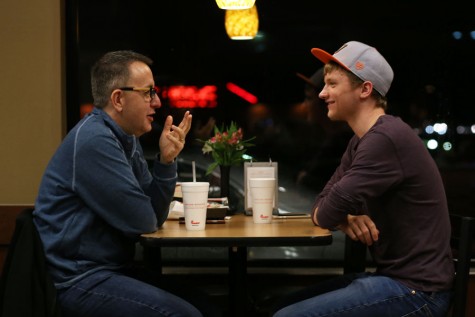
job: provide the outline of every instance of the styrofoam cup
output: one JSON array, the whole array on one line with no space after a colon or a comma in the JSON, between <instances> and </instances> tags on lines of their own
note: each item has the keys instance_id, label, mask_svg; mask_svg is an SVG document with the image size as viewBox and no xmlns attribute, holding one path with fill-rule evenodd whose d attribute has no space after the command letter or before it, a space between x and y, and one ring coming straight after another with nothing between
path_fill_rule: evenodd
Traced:
<instances>
[{"instance_id":1,"label":"styrofoam cup","mask_svg":"<svg viewBox=\"0 0 475 317\"><path fill-rule=\"evenodd\" d=\"M181 182L181 188L183 201L184 211L185 225L187 230L204 230L206 225L206 218L208 197L209 187L209 182Z\"/></svg>"},{"instance_id":2,"label":"styrofoam cup","mask_svg":"<svg viewBox=\"0 0 475 317\"><path fill-rule=\"evenodd\" d=\"M250 178L249 183L252 205L252 209L253 219L254 223L271 223L272 219L272 214L274 205L275 193L275 185L276 181L275 178Z\"/></svg>"}]
</instances>

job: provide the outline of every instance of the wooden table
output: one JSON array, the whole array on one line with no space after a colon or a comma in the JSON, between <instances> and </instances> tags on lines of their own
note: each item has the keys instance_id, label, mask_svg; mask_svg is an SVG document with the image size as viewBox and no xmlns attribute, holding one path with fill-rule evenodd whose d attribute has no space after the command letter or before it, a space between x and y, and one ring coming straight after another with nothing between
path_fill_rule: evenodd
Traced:
<instances>
[{"instance_id":1,"label":"wooden table","mask_svg":"<svg viewBox=\"0 0 475 317\"><path fill-rule=\"evenodd\" d=\"M314 225L310 218L294 218L290 217L275 219L269 224L254 224L252 218L243 214L237 214L232 216L222 224L207 224L204 231L187 231L184 225L175 220L169 220L156 232L142 235L140 241L144 249L144 259L148 265L161 272L161 247L197 246L214 247L229 247L229 286L230 312L234 312L236 316L244 316L247 309L247 287L246 283L247 265L247 247L280 246L309 246L328 245L332 243L332 235L330 231Z\"/></svg>"}]
</instances>

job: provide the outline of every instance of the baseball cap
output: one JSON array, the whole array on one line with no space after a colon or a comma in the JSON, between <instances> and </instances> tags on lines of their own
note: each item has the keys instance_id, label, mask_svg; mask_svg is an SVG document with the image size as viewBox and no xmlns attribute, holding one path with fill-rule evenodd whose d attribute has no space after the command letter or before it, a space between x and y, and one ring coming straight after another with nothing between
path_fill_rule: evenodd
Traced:
<instances>
[{"instance_id":1,"label":"baseball cap","mask_svg":"<svg viewBox=\"0 0 475 317\"><path fill-rule=\"evenodd\" d=\"M355 41L351 41L346 43L342 46L332 55L321 49L317 48L312 48L311 53L325 64L331 61L335 62L354 74L364 81L370 81L375 89L384 97L387 93L393 80L394 74L392 68L386 60L375 48L360 42Z\"/></svg>"}]
</instances>

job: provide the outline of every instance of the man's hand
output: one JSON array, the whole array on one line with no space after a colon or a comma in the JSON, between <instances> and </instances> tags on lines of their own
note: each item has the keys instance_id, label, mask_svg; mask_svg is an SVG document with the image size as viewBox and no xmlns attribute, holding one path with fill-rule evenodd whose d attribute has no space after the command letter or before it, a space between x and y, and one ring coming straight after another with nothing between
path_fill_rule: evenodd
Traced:
<instances>
[{"instance_id":1,"label":"man's hand","mask_svg":"<svg viewBox=\"0 0 475 317\"><path fill-rule=\"evenodd\" d=\"M342 225L338 226L338 230L339 229L349 236L352 240L361 242L369 246L378 240L379 236L379 231L376 227L375 223L366 215L347 215L347 223Z\"/></svg>"},{"instance_id":2,"label":"man's hand","mask_svg":"<svg viewBox=\"0 0 475 317\"><path fill-rule=\"evenodd\" d=\"M159 141L160 155L160 162L168 164L172 162L184 148L185 140L187 134L191 128L192 116L187 110L181 122L178 126L173 125L173 120L172 116L168 116L165 121L163 130L160 137Z\"/></svg>"}]
</instances>

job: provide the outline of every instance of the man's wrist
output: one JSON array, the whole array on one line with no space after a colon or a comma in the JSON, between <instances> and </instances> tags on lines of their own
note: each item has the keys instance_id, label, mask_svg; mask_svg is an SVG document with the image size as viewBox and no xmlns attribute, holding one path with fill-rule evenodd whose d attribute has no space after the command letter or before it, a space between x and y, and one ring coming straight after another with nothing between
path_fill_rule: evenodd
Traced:
<instances>
[{"instance_id":1,"label":"man's wrist","mask_svg":"<svg viewBox=\"0 0 475 317\"><path fill-rule=\"evenodd\" d=\"M172 158L171 160L166 158L163 156L162 156L160 152L157 154L157 158L160 163L167 165L173 164L175 162L176 158L177 157Z\"/></svg>"}]
</instances>

